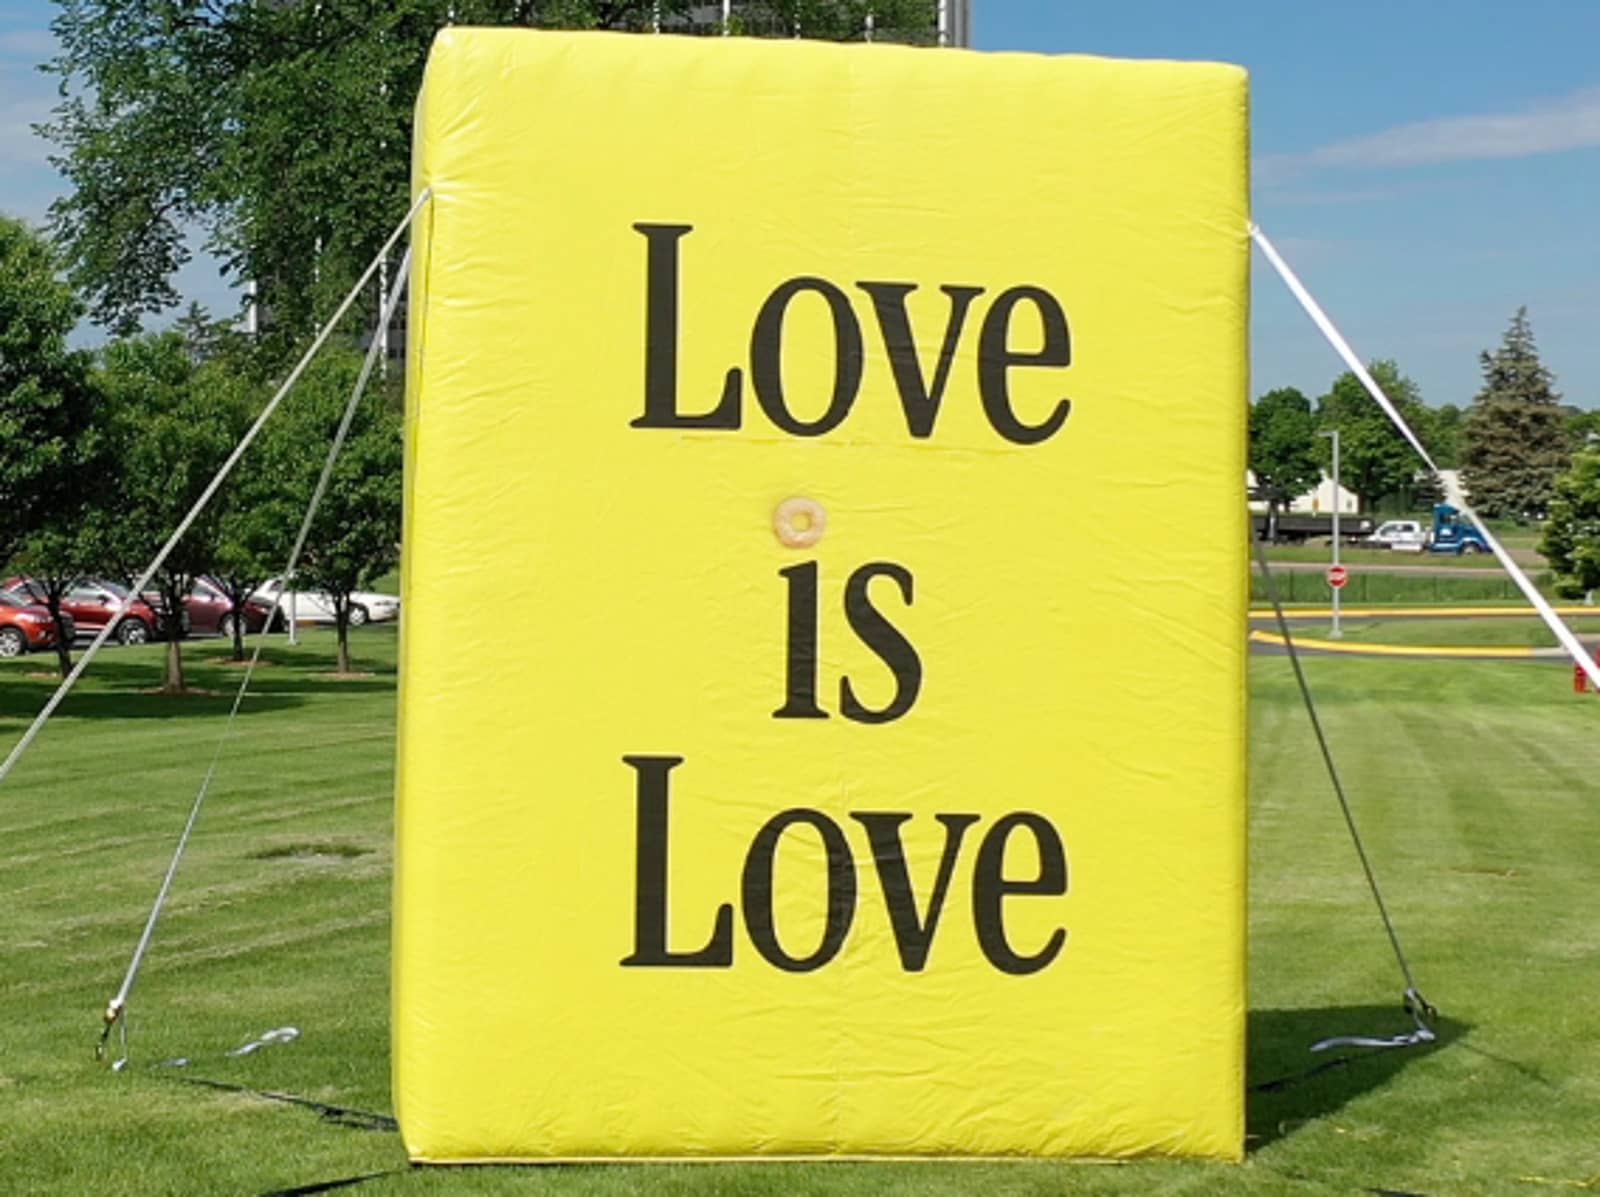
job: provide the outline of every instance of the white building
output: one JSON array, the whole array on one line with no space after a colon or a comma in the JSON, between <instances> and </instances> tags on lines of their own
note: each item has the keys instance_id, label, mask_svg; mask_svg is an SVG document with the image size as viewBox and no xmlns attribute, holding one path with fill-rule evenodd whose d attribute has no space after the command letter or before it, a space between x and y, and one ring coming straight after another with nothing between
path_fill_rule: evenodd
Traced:
<instances>
[{"instance_id":1,"label":"white building","mask_svg":"<svg viewBox=\"0 0 1600 1197\"><path fill-rule=\"evenodd\" d=\"M1359 513L1359 501L1357 495L1341 485L1336 492L1330 477L1325 474L1315 488L1293 499L1284 510L1297 514L1315 514L1330 513L1334 511L1336 501L1338 513L1354 515ZM1267 501L1252 498L1249 503L1250 511L1257 513L1266 513L1268 509ZM1254 495L1256 482L1253 472L1246 470L1247 493Z\"/></svg>"},{"instance_id":2,"label":"white building","mask_svg":"<svg viewBox=\"0 0 1600 1197\"><path fill-rule=\"evenodd\" d=\"M1334 511L1335 495L1332 481L1325 473L1317 487L1298 496L1289 503L1284 510L1296 514L1325 514ZM1466 501L1466 494L1459 470L1448 469L1437 472L1443 502L1462 508ZM1341 515L1359 513L1359 501L1354 493L1341 486L1338 492L1338 509ZM1248 509L1259 514L1266 514L1268 507L1266 501L1251 497ZM1246 471L1247 493L1254 497L1256 482L1253 471Z\"/></svg>"}]
</instances>

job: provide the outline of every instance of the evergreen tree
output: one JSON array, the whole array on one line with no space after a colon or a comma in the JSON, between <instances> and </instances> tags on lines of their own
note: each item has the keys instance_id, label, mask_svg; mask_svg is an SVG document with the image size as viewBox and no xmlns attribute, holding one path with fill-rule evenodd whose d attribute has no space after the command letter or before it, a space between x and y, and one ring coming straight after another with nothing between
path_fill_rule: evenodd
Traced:
<instances>
[{"instance_id":1,"label":"evergreen tree","mask_svg":"<svg viewBox=\"0 0 1600 1197\"><path fill-rule=\"evenodd\" d=\"M1519 519L1543 518L1557 478L1568 468L1571 455L1566 423L1551 372L1540 362L1526 308L1518 308L1497 350L1479 355L1485 381L1467 416L1464 429L1464 482L1475 509L1487 516L1507 516Z\"/></svg>"}]
</instances>

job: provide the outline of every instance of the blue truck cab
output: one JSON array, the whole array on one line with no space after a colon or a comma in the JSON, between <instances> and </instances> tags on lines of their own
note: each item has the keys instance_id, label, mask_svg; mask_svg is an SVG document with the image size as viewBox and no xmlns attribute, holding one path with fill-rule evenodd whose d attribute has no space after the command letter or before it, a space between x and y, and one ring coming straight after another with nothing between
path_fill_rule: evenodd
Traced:
<instances>
[{"instance_id":1,"label":"blue truck cab","mask_svg":"<svg viewBox=\"0 0 1600 1197\"><path fill-rule=\"evenodd\" d=\"M1429 547L1433 553L1472 554L1491 551L1480 530L1471 522L1463 518L1458 509L1451 505L1442 503L1433 506L1433 521Z\"/></svg>"}]
</instances>

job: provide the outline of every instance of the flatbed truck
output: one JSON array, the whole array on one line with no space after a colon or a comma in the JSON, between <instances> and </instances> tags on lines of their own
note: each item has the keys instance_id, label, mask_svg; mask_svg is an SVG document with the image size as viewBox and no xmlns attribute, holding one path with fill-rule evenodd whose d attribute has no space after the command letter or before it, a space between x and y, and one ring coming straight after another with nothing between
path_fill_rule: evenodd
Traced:
<instances>
[{"instance_id":1,"label":"flatbed truck","mask_svg":"<svg viewBox=\"0 0 1600 1197\"><path fill-rule=\"evenodd\" d=\"M1272 538L1275 543L1302 544L1312 540L1331 541L1333 533L1333 518L1331 514L1312 514L1280 513L1276 518L1276 535ZM1339 520L1340 541L1357 542L1371 535L1376 527L1372 517L1341 513ZM1256 540L1268 540L1272 530L1270 517L1266 514L1251 513L1252 533Z\"/></svg>"}]
</instances>

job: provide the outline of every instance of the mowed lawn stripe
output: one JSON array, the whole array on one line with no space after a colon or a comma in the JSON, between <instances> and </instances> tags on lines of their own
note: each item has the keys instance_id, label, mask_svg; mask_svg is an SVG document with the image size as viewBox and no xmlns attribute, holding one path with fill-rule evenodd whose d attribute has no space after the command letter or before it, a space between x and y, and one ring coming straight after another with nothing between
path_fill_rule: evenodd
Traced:
<instances>
[{"instance_id":1,"label":"mowed lawn stripe","mask_svg":"<svg viewBox=\"0 0 1600 1197\"><path fill-rule=\"evenodd\" d=\"M89 678L76 716L51 727L0 797L0 1190L8 1193L251 1193L399 1168L361 1194L1032 1194L1347 1193L1376 1188L1434 1194L1530 1193L1532 1175L1564 1188L1600 1173L1600 1012L1592 997L1600 971L1600 839L1600 703L1570 694L1570 671L1556 663L1316 659L1306 664L1365 838L1424 992L1441 1006L1446 1043L1432 1051L1380 1053L1250 1101L1251 1159L1242 1167L1154 1161L1109 1168L1048 1164L833 1164L406 1170L397 1137L332 1127L306 1112L180 1084L182 1075L206 1076L378 1111L389 1110L388 989L394 636L391 629L366 629L355 641L370 679L328 681L329 637L313 632L300 650L272 647L271 692L239 725L133 996L133 1068L113 1077L89 1061L100 1010L119 980L223 720L181 714L218 701L140 694L158 678L160 646L116 653L112 672ZM1306 1048L1324 1035L1402 1031L1399 977L1282 656L1251 660L1251 1080L1299 1073L1319 1061ZM0 664L0 710L13 738L50 683L17 675L38 660ZM297 1042L230 1060L227 1049L283 1024L300 1028ZM238 674L196 656L194 684L230 692ZM192 1059L185 1070L153 1066L178 1054Z\"/></svg>"},{"instance_id":2,"label":"mowed lawn stripe","mask_svg":"<svg viewBox=\"0 0 1600 1197\"><path fill-rule=\"evenodd\" d=\"M1514 664L1416 662L1386 666L1346 659L1319 659L1307 665L1359 820L1421 985L1460 1030L1450 1047L1406 1066L1403 1084L1356 1098L1332 1121L1348 1149L1354 1136L1395 1145L1380 1154L1405 1167L1412 1182L1392 1186L1426 1192L1502 1192L1519 1190L1518 1175L1592 1176L1600 1162L1593 1144L1578 1132L1578 1114L1551 1117L1550 1106L1600 1071L1594 1008L1581 997L1596 976L1573 969L1551 945L1572 942L1557 929L1594 906L1596 871L1589 846L1600 824L1595 778L1597 710L1568 702L1568 668ZM1352 971L1321 944L1370 955L1373 946L1353 922L1339 935L1310 935L1283 905L1259 901L1253 909L1255 976L1305 978L1305 963L1331 978ZM1304 850L1294 877L1276 876L1275 890L1301 890L1319 842L1333 863L1351 850L1315 833L1327 824L1309 818L1295 829ZM1269 658L1254 661L1256 703L1284 687ZM1276 874L1274 844L1258 840L1258 876ZM1253 760L1273 759L1281 746L1257 741ZM1585 1013L1538 1009L1550 1000L1584 1006ZM1371 1174L1351 1168L1350 1183L1371 1185ZM1405 1028L1397 1008L1388 1018L1389 1030ZM1274 760L1275 781L1292 771ZM1385 991L1397 993L1392 964ZM1282 852L1281 823L1270 838ZM1300 755L1309 775L1322 767Z\"/></svg>"}]
</instances>

